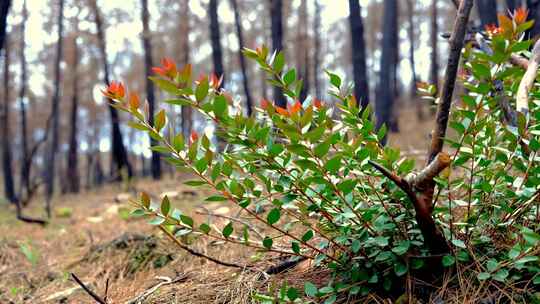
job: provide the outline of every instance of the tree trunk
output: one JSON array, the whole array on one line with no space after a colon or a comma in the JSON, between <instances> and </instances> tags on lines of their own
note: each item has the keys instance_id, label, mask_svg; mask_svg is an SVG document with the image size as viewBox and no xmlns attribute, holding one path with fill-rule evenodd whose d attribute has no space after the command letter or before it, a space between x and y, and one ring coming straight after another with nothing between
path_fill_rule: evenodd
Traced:
<instances>
[{"instance_id":1,"label":"tree trunk","mask_svg":"<svg viewBox=\"0 0 540 304\"><path fill-rule=\"evenodd\" d=\"M11 4L11 0L5 0L0 3L0 51L1 51L5 44L6 34L7 22L7 18Z\"/></svg>"},{"instance_id":2,"label":"tree trunk","mask_svg":"<svg viewBox=\"0 0 540 304\"><path fill-rule=\"evenodd\" d=\"M71 101L72 101L70 117L70 129L69 146L67 163L66 190L71 193L78 193L80 189L80 180L78 164L78 121L77 117L78 113L78 102L79 86L78 88L79 76L78 66L79 58L79 50L77 44L77 36L78 26L76 20L74 26L76 35L73 36L73 42L72 49L73 47L72 78L72 96Z\"/></svg>"},{"instance_id":3,"label":"tree trunk","mask_svg":"<svg viewBox=\"0 0 540 304\"><path fill-rule=\"evenodd\" d=\"M321 22L321 8L319 0L315 0L315 12L313 28L314 44L313 64L314 68L313 74L314 78L315 96L319 99L321 96L321 86L319 78L320 66L321 36L320 38L321 32L320 28Z\"/></svg>"},{"instance_id":4,"label":"tree trunk","mask_svg":"<svg viewBox=\"0 0 540 304\"><path fill-rule=\"evenodd\" d=\"M142 10L141 14L143 26L143 44L145 63L146 94L149 107L149 122L152 127L154 124L155 99L153 82L150 80L151 72L153 65L151 38L149 27L149 23L148 0L142 0ZM161 178L161 171L160 156L158 152L152 151L151 169L152 177L156 180ZM151 146L157 146L158 144L156 140L150 137Z\"/></svg>"},{"instance_id":5,"label":"tree trunk","mask_svg":"<svg viewBox=\"0 0 540 304\"><path fill-rule=\"evenodd\" d=\"M409 59L411 67L412 75L410 90L410 96L411 100L415 103L416 107L416 114L419 121L424 119L422 104L422 100L418 99L417 101L417 83L418 81L416 71L415 58L414 54L415 48L415 39L414 8L414 4L413 0L407 0L407 7L408 27L409 45L410 43L409 54Z\"/></svg>"},{"instance_id":6,"label":"tree trunk","mask_svg":"<svg viewBox=\"0 0 540 304\"><path fill-rule=\"evenodd\" d=\"M382 52L380 64L380 78L377 92L376 109L376 125L379 130L383 125L387 125L391 122L395 93L395 62L397 55L397 49L395 48L397 36L397 21L398 13L397 0L385 0L384 3L382 36ZM386 141L386 137L382 141L383 145Z\"/></svg>"},{"instance_id":7,"label":"tree trunk","mask_svg":"<svg viewBox=\"0 0 540 304\"><path fill-rule=\"evenodd\" d=\"M349 0L349 18L352 48L353 77L354 79L354 94L359 104L363 109L367 107L369 103L369 88L367 80L366 59L366 48L364 38L364 31L359 0ZM382 34L386 36L386 32Z\"/></svg>"},{"instance_id":8,"label":"tree trunk","mask_svg":"<svg viewBox=\"0 0 540 304\"><path fill-rule=\"evenodd\" d=\"M299 100L302 104L307 97L310 88L309 75L309 51L311 48L309 47L308 38L307 27L308 23L307 0L301 0L299 9L298 10L297 38L296 44L298 44L296 49L297 55L296 53L298 78L303 80L303 84L302 88L300 92Z\"/></svg>"},{"instance_id":9,"label":"tree trunk","mask_svg":"<svg viewBox=\"0 0 540 304\"><path fill-rule=\"evenodd\" d=\"M241 22L240 12L238 7L237 0L229 0L234 12L235 20L236 33L238 38L239 44L239 52L238 52L241 69L243 77L243 84L246 97L246 102L247 112L248 116L251 116L253 112L253 103L250 90L249 83L249 77L247 73L247 68L245 58L242 53L242 49L244 46L243 32Z\"/></svg>"},{"instance_id":10,"label":"tree trunk","mask_svg":"<svg viewBox=\"0 0 540 304\"><path fill-rule=\"evenodd\" d=\"M430 43L431 41L430 65L429 82L434 85L438 91L439 83L439 74L438 51L438 10L437 6L438 0L432 0L431 11L431 32ZM436 111L433 107L432 112Z\"/></svg>"},{"instance_id":11,"label":"tree trunk","mask_svg":"<svg viewBox=\"0 0 540 304\"><path fill-rule=\"evenodd\" d=\"M509 11L512 12L520 6L521 5L517 2L521 2L522 1L514 0L506 0L506 6Z\"/></svg>"},{"instance_id":12,"label":"tree trunk","mask_svg":"<svg viewBox=\"0 0 540 304\"><path fill-rule=\"evenodd\" d=\"M528 35L527 38L532 39L536 39L540 33L540 0L527 0L527 7L529 12L528 19L531 20L537 20L535 21L533 27L528 31Z\"/></svg>"},{"instance_id":13,"label":"tree trunk","mask_svg":"<svg viewBox=\"0 0 540 304\"><path fill-rule=\"evenodd\" d=\"M182 33L182 36L180 40L182 44L181 50L182 50L181 62L181 66L185 66L189 64L190 56L189 31L190 33L190 15L189 17L190 12L189 7L188 0L182 0L180 7L181 12L180 17L180 33ZM192 125L192 110L191 106L181 106L181 126L184 137L187 138L190 136Z\"/></svg>"},{"instance_id":14,"label":"tree trunk","mask_svg":"<svg viewBox=\"0 0 540 304\"><path fill-rule=\"evenodd\" d=\"M19 199L24 200L30 196L30 176L31 164L28 136L28 129L26 107L25 99L27 82L27 65L25 52L26 48L25 34L26 24L28 17L28 13L26 5L26 0L23 3L23 8L21 25L20 56L20 60L21 76L19 92L19 105L21 129L21 170L19 190Z\"/></svg>"},{"instance_id":15,"label":"tree trunk","mask_svg":"<svg viewBox=\"0 0 540 304\"><path fill-rule=\"evenodd\" d=\"M210 0L209 5L210 28L210 32L212 49L212 55L214 70L214 74L219 78L224 77L223 58L223 54L221 45L220 34L220 29L217 12L218 0ZM224 82L222 80L221 84L222 86Z\"/></svg>"},{"instance_id":16,"label":"tree trunk","mask_svg":"<svg viewBox=\"0 0 540 304\"><path fill-rule=\"evenodd\" d=\"M283 19L283 5L282 0L269 0L270 2L271 25L272 47L276 53L283 50ZM274 86L273 88L274 94L275 104L280 107L285 108L287 107L287 102L283 93L281 89Z\"/></svg>"},{"instance_id":17,"label":"tree trunk","mask_svg":"<svg viewBox=\"0 0 540 304\"><path fill-rule=\"evenodd\" d=\"M54 191L55 171L56 169L55 164L55 160L59 138L59 105L60 101L61 71L61 66L63 46L63 20L64 0L59 0L59 10L57 22L58 26L58 33L57 31L58 39L56 49L55 67L54 74L54 91L51 103L52 107L51 114L52 121L51 130L51 135L52 135L48 152L45 170L46 196L46 212L49 219L51 216L51 199Z\"/></svg>"},{"instance_id":18,"label":"tree trunk","mask_svg":"<svg viewBox=\"0 0 540 304\"><path fill-rule=\"evenodd\" d=\"M127 152L123 142L123 139L119 124L119 115L117 110L111 106L112 101L108 99L108 107L110 112L111 120L112 155L112 160L116 167L111 174L116 180L121 180L123 170L127 170L128 177L132 177L132 169L128 159ZM93 10L96 26L99 46L103 67L104 81L106 85L110 84L109 66L108 63L107 58L105 34L99 9L97 6L96 0L90 0L91 9Z\"/></svg>"},{"instance_id":19,"label":"tree trunk","mask_svg":"<svg viewBox=\"0 0 540 304\"><path fill-rule=\"evenodd\" d=\"M9 70L10 61L9 60L9 45L7 37L4 34L3 40L2 40L5 45L0 46L0 48L4 47L4 100L2 110L0 113L1 130L2 162L4 189L5 196L9 202L19 204L15 191L12 162L11 141L12 137L10 133L10 124L9 120L10 118L9 81L10 77Z\"/></svg>"},{"instance_id":20,"label":"tree trunk","mask_svg":"<svg viewBox=\"0 0 540 304\"><path fill-rule=\"evenodd\" d=\"M496 0L477 0L475 1L478 14L481 24L482 28L484 28L488 25L493 24L497 24L497 4Z\"/></svg>"}]
</instances>

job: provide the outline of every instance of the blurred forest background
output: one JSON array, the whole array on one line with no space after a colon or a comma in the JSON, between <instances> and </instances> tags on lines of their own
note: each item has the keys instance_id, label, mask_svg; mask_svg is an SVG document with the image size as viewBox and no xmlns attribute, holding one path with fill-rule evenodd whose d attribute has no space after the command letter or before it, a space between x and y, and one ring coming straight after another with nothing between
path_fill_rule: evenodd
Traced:
<instances>
[{"instance_id":1,"label":"blurred forest background","mask_svg":"<svg viewBox=\"0 0 540 304\"><path fill-rule=\"evenodd\" d=\"M328 69L346 78L359 103L373 107L379 125L386 124L392 132L400 132L399 121L414 125L416 120L431 120L430 105L416 96L417 82L438 83L448 48L444 34L452 27L457 2L440 0L192 0L136 0L114 1L82 0L3 0L1 29L5 31L2 58L1 132L3 194L6 200L17 204L19 218L25 219L20 210L42 188L49 203L53 194L77 192L130 176L152 176L155 180L175 171L149 150L150 139L125 124L128 119L109 106L100 91L114 79L122 79L129 89L141 93L141 97L148 100L151 109L168 106L149 80L153 66L159 66L161 58L170 58L181 66L191 63L196 74L212 72L219 76L225 74L223 88L238 98L247 114L265 98L283 105L282 95L272 90L263 73L244 60L240 52L242 46L253 48L264 44L275 50L283 50L289 63L304 80L302 99L318 98L332 103L325 93L328 86L323 70ZM473 19L479 27L497 23L496 13L527 5L532 19L540 15L540 2L532 0L477 0ZM211 133L213 128L189 110L175 107L174 126L188 136L193 131ZM531 34L540 32L537 24Z\"/></svg>"}]
</instances>

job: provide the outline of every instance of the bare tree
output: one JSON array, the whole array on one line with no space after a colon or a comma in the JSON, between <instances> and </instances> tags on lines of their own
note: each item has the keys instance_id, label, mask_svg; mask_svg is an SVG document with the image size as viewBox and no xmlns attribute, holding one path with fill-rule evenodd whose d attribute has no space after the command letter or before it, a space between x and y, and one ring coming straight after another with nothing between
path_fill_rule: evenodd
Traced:
<instances>
[{"instance_id":1,"label":"bare tree","mask_svg":"<svg viewBox=\"0 0 540 304\"><path fill-rule=\"evenodd\" d=\"M283 51L283 4L282 0L270 0L271 29L272 43L272 47L275 52ZM274 94L275 104L280 107L286 108L287 102L283 93L281 89L274 87Z\"/></svg>"},{"instance_id":2,"label":"bare tree","mask_svg":"<svg viewBox=\"0 0 540 304\"><path fill-rule=\"evenodd\" d=\"M126 170L129 177L132 177L132 169L128 159L127 152L123 142L123 138L119 124L119 115L117 110L111 106L112 101L108 100L109 105L108 106L110 112L111 120L112 157L112 160L116 167L111 174L115 179L121 179L121 174L122 170ZM90 6L94 15L96 27L99 47L103 68L104 81L106 85L110 85L110 71L107 57L106 46L106 40L100 11L95 0L89 0Z\"/></svg>"},{"instance_id":3,"label":"bare tree","mask_svg":"<svg viewBox=\"0 0 540 304\"><path fill-rule=\"evenodd\" d=\"M5 43L4 42L6 35L7 22L7 18L11 4L11 0L5 0L0 3L0 50L2 49Z\"/></svg>"},{"instance_id":4,"label":"bare tree","mask_svg":"<svg viewBox=\"0 0 540 304\"><path fill-rule=\"evenodd\" d=\"M526 2L529 13L528 18L530 20L535 20L533 27L528 31L528 35L530 39L534 39L540 35L540 1L538 0L527 0Z\"/></svg>"},{"instance_id":5,"label":"bare tree","mask_svg":"<svg viewBox=\"0 0 540 304\"><path fill-rule=\"evenodd\" d=\"M506 6L509 11L513 11L519 7L520 5L521 0L506 0Z\"/></svg>"},{"instance_id":6,"label":"bare tree","mask_svg":"<svg viewBox=\"0 0 540 304\"><path fill-rule=\"evenodd\" d=\"M307 30L308 23L307 0L301 0L300 5L298 12L297 39L298 46L296 48L297 70L299 77L303 81L303 85L299 97L302 104L307 97L310 88L309 75L309 51L310 49Z\"/></svg>"},{"instance_id":7,"label":"bare tree","mask_svg":"<svg viewBox=\"0 0 540 304\"><path fill-rule=\"evenodd\" d=\"M25 97L26 96L27 78L27 64L25 52L26 48L26 40L25 38L26 24L28 17L28 13L26 3L24 0L23 5L21 27L20 54L20 62L21 77L19 91L19 102L21 137L21 169L19 197L21 199L26 196L26 197L30 197L30 178L31 164L28 137L28 128Z\"/></svg>"},{"instance_id":8,"label":"bare tree","mask_svg":"<svg viewBox=\"0 0 540 304\"><path fill-rule=\"evenodd\" d=\"M4 71L3 75L4 79L4 92L2 110L0 113L1 131L2 161L2 165L5 197L12 203L19 203L15 190L13 174L12 159L12 153L11 149L12 145L11 140L12 139L10 129L10 114L9 81L10 77L9 68L10 64L9 55L9 40L6 34L3 39L4 47Z\"/></svg>"},{"instance_id":9,"label":"bare tree","mask_svg":"<svg viewBox=\"0 0 540 304\"><path fill-rule=\"evenodd\" d=\"M61 64L63 53L63 24L64 4L64 0L59 0L59 8L57 20L58 29L57 30L58 39L56 49L56 55L54 69L54 91L51 103L52 108L51 112L52 124L50 145L48 151L45 171L46 195L46 211L49 219L51 216L51 199L54 191L55 171L56 169L55 164L55 160L59 138L59 105L60 101L61 71Z\"/></svg>"},{"instance_id":10,"label":"bare tree","mask_svg":"<svg viewBox=\"0 0 540 304\"><path fill-rule=\"evenodd\" d=\"M78 193L80 189L80 179L78 165L78 143L79 145L78 136L78 111L79 103L78 99L79 93L79 48L77 44L78 28L78 17L74 17L74 33L72 39L72 62L71 66L72 70L72 94L71 101L70 124L69 147L68 151L66 176L67 188L66 187L67 192Z\"/></svg>"},{"instance_id":11,"label":"bare tree","mask_svg":"<svg viewBox=\"0 0 540 304\"><path fill-rule=\"evenodd\" d=\"M249 83L249 77L247 73L247 68L245 58L242 53L242 49L244 46L243 29L242 31L241 19L239 10L238 5L236 0L230 0L231 7L233 8L235 19L235 23L236 33L238 38L239 44L239 52L238 52L241 69L243 77L243 83L246 100L247 113L250 117L253 112L253 103L250 90Z\"/></svg>"},{"instance_id":12,"label":"bare tree","mask_svg":"<svg viewBox=\"0 0 540 304\"><path fill-rule=\"evenodd\" d=\"M149 122L152 127L154 124L155 99L153 82L150 79L151 71L153 64L151 39L151 34L149 28L149 23L148 0L142 0L142 10L141 15L143 26L143 30L142 37L145 61L146 95L148 103L149 115ZM151 171L153 179L160 179L161 175L161 169L160 156L158 152L152 151ZM150 136L150 141L152 146L157 145L157 141Z\"/></svg>"},{"instance_id":13,"label":"bare tree","mask_svg":"<svg viewBox=\"0 0 540 304\"><path fill-rule=\"evenodd\" d=\"M397 0L385 0L384 3L382 36L382 52L380 64L380 76L377 92L375 109L377 130L384 125L388 125L391 122L394 103L395 91L395 61L397 56L396 39L398 12L398 7ZM386 141L386 138L382 140L383 145Z\"/></svg>"},{"instance_id":14,"label":"bare tree","mask_svg":"<svg viewBox=\"0 0 540 304\"><path fill-rule=\"evenodd\" d=\"M367 80L366 59L366 54L365 50L366 48L364 38L364 29L361 14L361 9L359 0L349 0L349 18L352 47L353 76L354 80L354 94L359 104L363 109L367 107L369 103L369 88Z\"/></svg>"}]
</instances>

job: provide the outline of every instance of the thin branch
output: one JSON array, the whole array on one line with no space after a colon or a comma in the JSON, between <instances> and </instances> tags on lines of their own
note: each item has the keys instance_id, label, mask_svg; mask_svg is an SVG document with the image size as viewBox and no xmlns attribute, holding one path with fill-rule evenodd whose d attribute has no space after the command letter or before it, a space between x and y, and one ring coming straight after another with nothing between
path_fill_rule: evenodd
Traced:
<instances>
[{"instance_id":1,"label":"thin branch","mask_svg":"<svg viewBox=\"0 0 540 304\"><path fill-rule=\"evenodd\" d=\"M225 262L204 254L196 251L188 247L182 243L169 231L163 227L159 226L160 229L172 240L177 244L177 246L191 254L197 257L203 258L220 265L228 267L243 269L250 269L254 267L247 265L243 265L230 262Z\"/></svg>"},{"instance_id":2,"label":"thin branch","mask_svg":"<svg viewBox=\"0 0 540 304\"><path fill-rule=\"evenodd\" d=\"M92 297L97 303L103 304L107 304L108 303L95 293L88 287L73 273L71 273L72 278L76 281L76 283L80 285L86 293Z\"/></svg>"},{"instance_id":3,"label":"thin branch","mask_svg":"<svg viewBox=\"0 0 540 304\"><path fill-rule=\"evenodd\" d=\"M462 0L459 6L457 16L450 39L450 50L442 88L436 116L436 125L432 135L432 141L428 155L428 163L430 163L442 150L446 133L453 93L463 45L470 13L473 5L474 0Z\"/></svg>"},{"instance_id":4,"label":"thin branch","mask_svg":"<svg viewBox=\"0 0 540 304\"><path fill-rule=\"evenodd\" d=\"M532 51L532 55L528 63L527 69L519 85L516 97L516 110L524 114L527 114L529 110L528 104L529 98L529 94L530 90L534 84L538 71L540 64L540 39L535 44Z\"/></svg>"},{"instance_id":5,"label":"thin branch","mask_svg":"<svg viewBox=\"0 0 540 304\"><path fill-rule=\"evenodd\" d=\"M168 277L157 276L156 278L162 281L147 290L146 290L132 299L127 301L125 304L134 304L141 303L149 296L153 293L157 291L160 287L184 281L187 279L187 275L183 275L173 279L172 279Z\"/></svg>"},{"instance_id":6,"label":"thin branch","mask_svg":"<svg viewBox=\"0 0 540 304\"><path fill-rule=\"evenodd\" d=\"M413 185L415 188L420 189L424 188L424 186L433 181L435 177L450 165L451 159L449 155L444 152L440 152L431 163L418 173L415 177L410 180L408 180L409 184Z\"/></svg>"},{"instance_id":7,"label":"thin branch","mask_svg":"<svg viewBox=\"0 0 540 304\"><path fill-rule=\"evenodd\" d=\"M264 237L254 226L247 222L235 217L224 215L214 213L210 212L206 207L200 206L202 208L206 211L204 212L197 210L196 213L203 215L207 215L210 217L215 217L227 219L234 222L237 222L244 225L251 231L255 233L260 239L264 239Z\"/></svg>"}]
</instances>

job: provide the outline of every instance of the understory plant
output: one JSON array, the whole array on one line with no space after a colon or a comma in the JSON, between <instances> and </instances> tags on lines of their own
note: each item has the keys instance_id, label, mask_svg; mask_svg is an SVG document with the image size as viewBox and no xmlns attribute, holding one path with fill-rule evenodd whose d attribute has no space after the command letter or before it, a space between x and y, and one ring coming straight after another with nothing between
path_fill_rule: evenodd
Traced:
<instances>
[{"instance_id":1,"label":"understory plant","mask_svg":"<svg viewBox=\"0 0 540 304\"><path fill-rule=\"evenodd\" d=\"M214 192L205 201L230 203L242 209L242 218L234 218L220 229L208 222L197 222L187 214L171 207L168 197L153 203L148 194L142 194L133 215L146 217L182 248L228 266L243 267L231 262L220 261L193 251L182 241L186 235L223 241L252 248L257 251L289 256L297 260L311 260L313 267L325 267L331 274L323 287L306 281L302 289L286 286L268 298L281 302L309 301L330 303L359 300L372 292L413 299L415 279L426 280L436 286L442 283L444 273L454 287L466 282L478 284L480 290L502 291L510 300L533 299L540 282L539 210L540 89L534 84L540 57L540 45L529 51L532 42L523 38L533 22L526 22L526 11L518 10L510 17L499 15L500 27L489 27L482 38L467 42L462 52L465 32L459 29L466 24L472 1L461 2L450 44L454 47L438 106L437 122L425 165L400 153L399 149L380 145L387 128L376 129L369 108L363 109L338 75L326 71L332 88L324 101L318 96L299 102L302 83L294 68L287 68L282 52L270 53L266 47L243 51L267 73L269 83L281 89L289 102L285 109L263 99L253 116L246 116L239 101L220 88L220 79L212 75L194 79L190 64L178 70L172 61L164 60L151 80L170 97L164 103L195 108L216 128L215 136L193 132L188 139L169 125L164 109L157 113L151 123L146 110L135 93L126 94L123 84L114 82L104 92L116 108L129 113L134 118L128 125L147 133L160 144L150 149L163 153L164 159L180 169L190 171L197 179L185 182L190 186L211 188ZM452 69L457 69L456 55L462 66L458 79L465 89L449 111L453 88ZM260 271L255 265L246 265L247 270ZM443 142L447 144L447 152L441 150ZM453 130L446 136L446 125Z\"/></svg>"}]
</instances>

